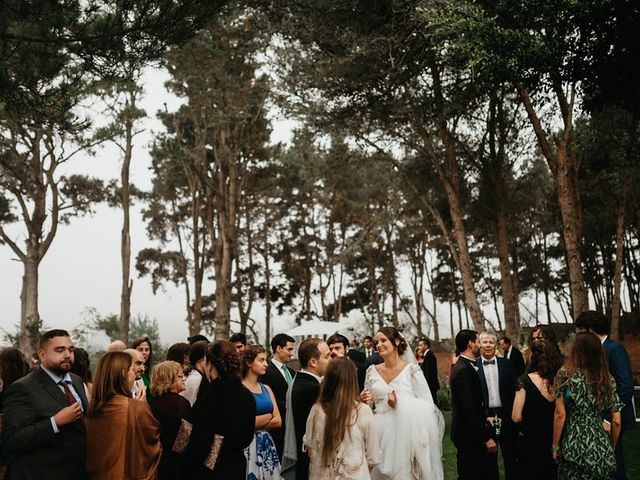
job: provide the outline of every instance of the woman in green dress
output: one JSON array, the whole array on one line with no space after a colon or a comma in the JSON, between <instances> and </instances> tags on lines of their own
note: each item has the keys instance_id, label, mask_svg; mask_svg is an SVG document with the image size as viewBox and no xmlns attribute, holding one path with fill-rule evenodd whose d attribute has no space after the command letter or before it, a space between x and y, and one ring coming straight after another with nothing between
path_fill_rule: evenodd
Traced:
<instances>
[{"instance_id":1,"label":"woman in green dress","mask_svg":"<svg viewBox=\"0 0 640 480\"><path fill-rule=\"evenodd\" d=\"M593 333L583 332L577 334L566 365L558 373L556 380L556 405L552 449L552 455L559 465L558 472L558 480L608 480L616 469L614 451L620 430L620 410L623 405L616 394L615 383L608 370L600 340ZM603 415L611 412L611 422L603 422Z\"/></svg>"}]
</instances>

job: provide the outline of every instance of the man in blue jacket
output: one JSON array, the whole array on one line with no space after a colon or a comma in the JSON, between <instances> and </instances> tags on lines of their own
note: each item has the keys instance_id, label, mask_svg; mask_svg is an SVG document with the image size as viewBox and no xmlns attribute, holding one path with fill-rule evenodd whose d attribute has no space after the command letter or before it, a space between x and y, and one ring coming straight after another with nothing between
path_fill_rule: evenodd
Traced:
<instances>
[{"instance_id":1,"label":"man in blue jacket","mask_svg":"<svg viewBox=\"0 0 640 480\"><path fill-rule=\"evenodd\" d=\"M599 337L602 343L609 370L616 383L616 390L620 399L625 405L621 412L622 425L615 452L617 467L616 472L612 478L616 479L627 479L624 465L623 446L623 435L625 431L635 427L635 417L632 402L634 391L633 377L628 353L621 344L609 338L611 323L609 319L601 313L596 311L585 311L575 321L576 331L590 331ZM605 417L605 423L610 420Z\"/></svg>"}]
</instances>

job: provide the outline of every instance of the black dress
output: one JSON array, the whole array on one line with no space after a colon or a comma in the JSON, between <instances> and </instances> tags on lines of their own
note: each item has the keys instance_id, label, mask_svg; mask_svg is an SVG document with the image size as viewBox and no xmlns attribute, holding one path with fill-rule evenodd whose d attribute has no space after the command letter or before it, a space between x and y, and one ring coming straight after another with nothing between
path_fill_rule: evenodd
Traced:
<instances>
[{"instance_id":1,"label":"black dress","mask_svg":"<svg viewBox=\"0 0 640 480\"><path fill-rule=\"evenodd\" d=\"M149 399L149 403L153 414L160 424L160 439L162 446L162 454L158 470L157 480L178 480L186 477L182 474L181 456L172 451L172 447L179 429L182 418L191 422L191 406L188 400L176 393L171 392L167 392L160 396L154 396Z\"/></svg>"},{"instance_id":2,"label":"black dress","mask_svg":"<svg viewBox=\"0 0 640 480\"><path fill-rule=\"evenodd\" d=\"M557 466L552 457L551 451L555 405L555 399L550 401L545 398L527 374L517 377L516 384L517 391L524 387L526 396L522 412L522 419L520 426L518 465L519 478L535 480L545 479L552 480L557 478Z\"/></svg>"},{"instance_id":3,"label":"black dress","mask_svg":"<svg viewBox=\"0 0 640 480\"><path fill-rule=\"evenodd\" d=\"M200 395L193 408L192 415L193 428L189 443L184 454L186 473L183 477L191 480L246 480L246 458L243 450L250 445L254 437L256 410L256 403L250 391L244 387L239 378L235 379L217 379L211 382ZM215 434L223 436L222 444L214 470L210 470L203 464L210 451Z\"/></svg>"}]
</instances>

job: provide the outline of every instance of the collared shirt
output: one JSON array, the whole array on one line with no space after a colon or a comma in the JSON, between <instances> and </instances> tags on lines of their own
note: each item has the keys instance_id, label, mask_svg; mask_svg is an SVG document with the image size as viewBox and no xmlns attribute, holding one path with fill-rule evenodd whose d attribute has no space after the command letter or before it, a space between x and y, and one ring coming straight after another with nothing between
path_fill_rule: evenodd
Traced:
<instances>
[{"instance_id":1,"label":"collared shirt","mask_svg":"<svg viewBox=\"0 0 640 480\"><path fill-rule=\"evenodd\" d=\"M512 352L513 346L510 346L505 352L505 358L509 360Z\"/></svg>"},{"instance_id":2,"label":"collared shirt","mask_svg":"<svg viewBox=\"0 0 640 480\"><path fill-rule=\"evenodd\" d=\"M365 356L366 358L370 357L373 353L373 349L365 349Z\"/></svg>"},{"instance_id":3,"label":"collared shirt","mask_svg":"<svg viewBox=\"0 0 640 480\"><path fill-rule=\"evenodd\" d=\"M604 343L608 337L608 335L606 335L602 337L601 340L601 344L605 344Z\"/></svg>"},{"instance_id":4,"label":"collared shirt","mask_svg":"<svg viewBox=\"0 0 640 480\"><path fill-rule=\"evenodd\" d=\"M61 381L67 383L69 389L74 397L78 403L82 411L84 412L82 403L81 399L79 395L76 391L73 385L70 374L67 372L64 376L60 376L42 366L41 365L42 370L49 376L60 389L62 393L66 395L64 387L60 383ZM59 433L59 429L55 422L54 418L55 416L50 417L50 418L53 429L55 433Z\"/></svg>"},{"instance_id":5,"label":"collared shirt","mask_svg":"<svg viewBox=\"0 0 640 480\"><path fill-rule=\"evenodd\" d=\"M286 365L277 360L273 358L271 360L274 365L283 377L287 383L289 383L287 378L282 368L282 367Z\"/></svg>"},{"instance_id":6,"label":"collared shirt","mask_svg":"<svg viewBox=\"0 0 640 480\"><path fill-rule=\"evenodd\" d=\"M320 383L322 383L322 377L319 376L311 372L304 369L304 368L300 370L300 371L312 376Z\"/></svg>"},{"instance_id":7,"label":"collared shirt","mask_svg":"<svg viewBox=\"0 0 640 480\"><path fill-rule=\"evenodd\" d=\"M499 375L496 356L490 359L482 358L482 366L487 384L489 408L497 408L502 406L501 403L499 385ZM490 365L483 364L486 361L494 361L494 364Z\"/></svg>"},{"instance_id":8,"label":"collared shirt","mask_svg":"<svg viewBox=\"0 0 640 480\"><path fill-rule=\"evenodd\" d=\"M472 359L461 354L459 357L463 358L469 361L473 368L477 371L479 367L476 365L475 360L476 359Z\"/></svg>"}]
</instances>

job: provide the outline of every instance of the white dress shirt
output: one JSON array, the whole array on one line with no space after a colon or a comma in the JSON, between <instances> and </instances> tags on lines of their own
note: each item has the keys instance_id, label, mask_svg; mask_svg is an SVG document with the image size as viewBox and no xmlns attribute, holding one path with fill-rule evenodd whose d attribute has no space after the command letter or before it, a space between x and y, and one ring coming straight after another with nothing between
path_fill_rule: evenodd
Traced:
<instances>
[{"instance_id":1,"label":"white dress shirt","mask_svg":"<svg viewBox=\"0 0 640 480\"><path fill-rule=\"evenodd\" d=\"M284 364L273 358L271 360L274 365L283 377L288 384L288 380L284 372L283 371L282 366L286 364ZM291 375L292 377L294 376L292 375Z\"/></svg>"},{"instance_id":2,"label":"white dress shirt","mask_svg":"<svg viewBox=\"0 0 640 480\"><path fill-rule=\"evenodd\" d=\"M495 356L489 360L482 357L482 366L487 385L489 408L498 408L502 406L501 403L499 385L499 375L497 363L497 359ZM485 365L485 361L494 361L494 364Z\"/></svg>"}]
</instances>

